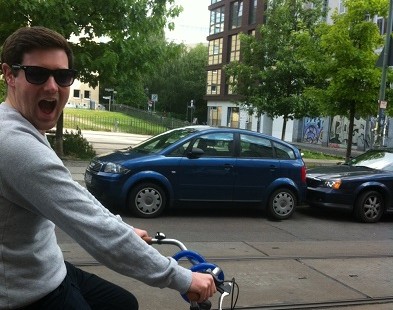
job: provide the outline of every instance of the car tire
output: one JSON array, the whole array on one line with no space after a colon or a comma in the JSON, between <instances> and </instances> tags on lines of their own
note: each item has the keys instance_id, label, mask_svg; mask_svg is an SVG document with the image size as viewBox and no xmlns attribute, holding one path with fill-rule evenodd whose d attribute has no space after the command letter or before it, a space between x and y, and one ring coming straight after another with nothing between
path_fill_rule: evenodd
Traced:
<instances>
[{"instance_id":1,"label":"car tire","mask_svg":"<svg viewBox=\"0 0 393 310\"><path fill-rule=\"evenodd\" d=\"M267 209L269 216L276 220L282 220L290 218L294 212L297 204L296 197L292 191L286 188L282 188L273 192L273 193L270 197L268 204Z\"/></svg>"},{"instance_id":2,"label":"car tire","mask_svg":"<svg viewBox=\"0 0 393 310\"><path fill-rule=\"evenodd\" d=\"M142 218L153 218L157 217L162 214L166 206L166 195L164 190L159 185L152 183L143 183L134 187L131 192L129 198L128 206L133 215Z\"/></svg>"},{"instance_id":3,"label":"car tire","mask_svg":"<svg viewBox=\"0 0 393 310\"><path fill-rule=\"evenodd\" d=\"M377 191L371 190L365 192L360 195L355 204L354 213L355 218L360 222L369 223L374 223L379 221L382 216L384 212L385 202L383 197L381 193Z\"/></svg>"}]
</instances>

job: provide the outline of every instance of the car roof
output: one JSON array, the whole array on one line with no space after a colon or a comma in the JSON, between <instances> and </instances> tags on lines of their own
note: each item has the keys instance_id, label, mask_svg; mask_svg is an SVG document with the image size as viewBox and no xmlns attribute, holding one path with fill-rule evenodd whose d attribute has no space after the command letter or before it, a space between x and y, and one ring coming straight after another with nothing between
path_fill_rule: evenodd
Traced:
<instances>
[{"instance_id":1,"label":"car roof","mask_svg":"<svg viewBox=\"0 0 393 310\"><path fill-rule=\"evenodd\" d=\"M188 126L181 128L183 129L188 128L197 129L195 130L206 132L206 133L220 131L225 131L239 133L249 134L268 138L272 140L280 143L284 143L290 145L291 145L289 142L285 141L270 135L250 130L246 129L227 127L224 126L214 127L206 125L196 125L194 126Z\"/></svg>"}]
</instances>

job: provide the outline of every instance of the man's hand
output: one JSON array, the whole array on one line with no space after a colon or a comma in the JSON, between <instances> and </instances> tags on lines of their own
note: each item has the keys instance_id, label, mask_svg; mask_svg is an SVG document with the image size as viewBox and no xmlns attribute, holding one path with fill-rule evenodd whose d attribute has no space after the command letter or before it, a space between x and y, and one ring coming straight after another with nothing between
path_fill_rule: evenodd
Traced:
<instances>
[{"instance_id":1,"label":"man's hand","mask_svg":"<svg viewBox=\"0 0 393 310\"><path fill-rule=\"evenodd\" d=\"M192 280L191 285L187 294L188 298L192 301L196 301L200 303L213 296L216 291L216 287L212 275L204 273L192 272Z\"/></svg>"},{"instance_id":2,"label":"man's hand","mask_svg":"<svg viewBox=\"0 0 393 310\"><path fill-rule=\"evenodd\" d=\"M146 243L151 244L152 237L149 236L147 231L145 230L139 229L134 227L134 229L135 233L143 239Z\"/></svg>"}]
</instances>

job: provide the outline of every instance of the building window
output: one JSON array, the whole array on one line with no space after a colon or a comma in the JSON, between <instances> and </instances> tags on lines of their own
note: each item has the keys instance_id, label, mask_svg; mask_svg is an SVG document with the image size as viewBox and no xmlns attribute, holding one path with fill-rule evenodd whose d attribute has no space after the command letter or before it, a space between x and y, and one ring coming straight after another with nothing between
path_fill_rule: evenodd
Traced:
<instances>
[{"instance_id":1,"label":"building window","mask_svg":"<svg viewBox=\"0 0 393 310\"><path fill-rule=\"evenodd\" d=\"M85 90L84 93L84 98L86 99L90 99L90 91L89 90Z\"/></svg>"},{"instance_id":2,"label":"building window","mask_svg":"<svg viewBox=\"0 0 393 310\"><path fill-rule=\"evenodd\" d=\"M249 24L255 24L256 22L256 14L257 4L257 0L248 0L250 1L249 18Z\"/></svg>"},{"instance_id":3,"label":"building window","mask_svg":"<svg viewBox=\"0 0 393 310\"><path fill-rule=\"evenodd\" d=\"M221 113L222 108L221 107L217 107L213 106L215 107L208 107L208 125L213 126L221 126L221 119L222 111Z\"/></svg>"},{"instance_id":4,"label":"building window","mask_svg":"<svg viewBox=\"0 0 393 310\"><path fill-rule=\"evenodd\" d=\"M209 33L210 35L213 34L219 33L224 31L224 15L225 17L224 10L224 6L223 6L211 11L210 16L210 28Z\"/></svg>"},{"instance_id":5,"label":"building window","mask_svg":"<svg viewBox=\"0 0 393 310\"><path fill-rule=\"evenodd\" d=\"M78 89L74 89L73 92L73 97L78 98L80 98L80 90Z\"/></svg>"},{"instance_id":6,"label":"building window","mask_svg":"<svg viewBox=\"0 0 393 310\"><path fill-rule=\"evenodd\" d=\"M239 123L240 117L239 107L228 107L227 121L228 127L235 128L239 128L240 122Z\"/></svg>"},{"instance_id":7,"label":"building window","mask_svg":"<svg viewBox=\"0 0 393 310\"><path fill-rule=\"evenodd\" d=\"M206 94L209 95L219 95L221 92L221 86L220 88L221 82L221 70L209 70L207 74L207 90Z\"/></svg>"},{"instance_id":8,"label":"building window","mask_svg":"<svg viewBox=\"0 0 393 310\"><path fill-rule=\"evenodd\" d=\"M211 4L214 4L222 0L211 0Z\"/></svg>"},{"instance_id":9,"label":"building window","mask_svg":"<svg viewBox=\"0 0 393 310\"><path fill-rule=\"evenodd\" d=\"M384 18L380 17L378 18L377 19L377 25L379 29L380 34L382 35L386 34L386 23Z\"/></svg>"},{"instance_id":10,"label":"building window","mask_svg":"<svg viewBox=\"0 0 393 310\"><path fill-rule=\"evenodd\" d=\"M209 42L209 50L208 63L209 65L218 64L222 63L222 55L223 43L223 39L221 38L219 39L213 40Z\"/></svg>"},{"instance_id":11,"label":"building window","mask_svg":"<svg viewBox=\"0 0 393 310\"><path fill-rule=\"evenodd\" d=\"M234 85L233 87L234 80L233 76L230 76L227 81L227 94L231 95L234 94Z\"/></svg>"},{"instance_id":12,"label":"building window","mask_svg":"<svg viewBox=\"0 0 393 310\"><path fill-rule=\"evenodd\" d=\"M235 34L235 35L230 36L230 54L229 56L230 62L235 61L239 61L240 57L240 38L239 34Z\"/></svg>"},{"instance_id":13,"label":"building window","mask_svg":"<svg viewBox=\"0 0 393 310\"><path fill-rule=\"evenodd\" d=\"M233 29L238 28L240 27L242 23L243 5L243 1L236 1L232 3L231 2L231 7L230 11L231 13L230 28Z\"/></svg>"},{"instance_id":14,"label":"building window","mask_svg":"<svg viewBox=\"0 0 393 310\"><path fill-rule=\"evenodd\" d=\"M347 10L344 4L344 2L345 1L341 0L339 2L339 14L342 14L346 12Z\"/></svg>"}]
</instances>

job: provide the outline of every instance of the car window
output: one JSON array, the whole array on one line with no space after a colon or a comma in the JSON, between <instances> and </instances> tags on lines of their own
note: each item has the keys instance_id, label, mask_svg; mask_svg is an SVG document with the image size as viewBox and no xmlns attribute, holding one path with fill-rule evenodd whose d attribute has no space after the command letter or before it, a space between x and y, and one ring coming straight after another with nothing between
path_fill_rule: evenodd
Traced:
<instances>
[{"instance_id":1,"label":"car window","mask_svg":"<svg viewBox=\"0 0 393 310\"><path fill-rule=\"evenodd\" d=\"M224 157L233 156L233 133L213 133L209 134L203 135L199 137L194 141L193 146L200 149L204 151L203 157Z\"/></svg>"},{"instance_id":2,"label":"car window","mask_svg":"<svg viewBox=\"0 0 393 310\"><path fill-rule=\"evenodd\" d=\"M294 151L289 147L280 143L274 142L273 143L276 153L276 157L280 159L295 159L296 157Z\"/></svg>"},{"instance_id":3,"label":"car window","mask_svg":"<svg viewBox=\"0 0 393 310\"><path fill-rule=\"evenodd\" d=\"M132 148L132 150L138 152L147 154L156 153L161 151L173 143L195 132L195 130L189 129L181 129L179 130L175 130L164 133L149 139L146 141Z\"/></svg>"},{"instance_id":4,"label":"car window","mask_svg":"<svg viewBox=\"0 0 393 310\"><path fill-rule=\"evenodd\" d=\"M377 150L373 150L362 154L358 156L350 161L350 165L355 166L361 166L368 167L374 169L382 170L393 171L393 164L392 166L393 158L393 153Z\"/></svg>"},{"instance_id":5,"label":"car window","mask_svg":"<svg viewBox=\"0 0 393 310\"><path fill-rule=\"evenodd\" d=\"M270 139L266 138L256 137L251 135L241 134L240 137L240 142L241 148L240 157L255 158L274 158L273 152L273 148Z\"/></svg>"},{"instance_id":6,"label":"car window","mask_svg":"<svg viewBox=\"0 0 393 310\"><path fill-rule=\"evenodd\" d=\"M183 144L179 146L169 153L168 154L167 156L176 157L180 157L185 155L185 151L186 151L190 143L190 140L189 140Z\"/></svg>"}]
</instances>

